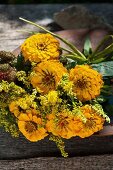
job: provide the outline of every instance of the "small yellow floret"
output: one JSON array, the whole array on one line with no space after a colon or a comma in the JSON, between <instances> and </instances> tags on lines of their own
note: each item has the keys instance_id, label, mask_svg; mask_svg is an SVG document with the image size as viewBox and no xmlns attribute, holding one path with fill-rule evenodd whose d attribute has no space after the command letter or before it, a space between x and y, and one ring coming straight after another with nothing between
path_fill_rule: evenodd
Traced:
<instances>
[{"instance_id":1,"label":"small yellow floret","mask_svg":"<svg viewBox=\"0 0 113 170\"><path fill-rule=\"evenodd\" d=\"M48 100L49 103L53 105L55 105L57 103L58 99L58 95L57 91L50 91L47 96Z\"/></svg>"}]
</instances>

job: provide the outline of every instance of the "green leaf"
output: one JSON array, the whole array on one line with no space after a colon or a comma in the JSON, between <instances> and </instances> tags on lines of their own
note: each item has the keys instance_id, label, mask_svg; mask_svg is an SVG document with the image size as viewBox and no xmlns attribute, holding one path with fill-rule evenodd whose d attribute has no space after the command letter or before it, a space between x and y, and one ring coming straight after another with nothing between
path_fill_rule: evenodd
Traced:
<instances>
[{"instance_id":1,"label":"green leaf","mask_svg":"<svg viewBox=\"0 0 113 170\"><path fill-rule=\"evenodd\" d=\"M113 101L111 105L109 102L109 98L108 101L102 104L104 111L108 114L106 115L112 116L113 119Z\"/></svg>"},{"instance_id":2,"label":"green leaf","mask_svg":"<svg viewBox=\"0 0 113 170\"><path fill-rule=\"evenodd\" d=\"M18 71L22 70L27 72L31 70L31 63L29 61L25 61L24 58L21 53L20 53L17 58L17 61L16 66L15 66Z\"/></svg>"},{"instance_id":3,"label":"green leaf","mask_svg":"<svg viewBox=\"0 0 113 170\"><path fill-rule=\"evenodd\" d=\"M92 64L91 66L96 70L102 74L104 76L113 76L113 61L106 61L108 62L103 62L96 64Z\"/></svg>"},{"instance_id":4,"label":"green leaf","mask_svg":"<svg viewBox=\"0 0 113 170\"><path fill-rule=\"evenodd\" d=\"M60 61L68 70L75 67L77 63L77 62L69 58L64 57L66 56L61 56L60 59Z\"/></svg>"},{"instance_id":5,"label":"green leaf","mask_svg":"<svg viewBox=\"0 0 113 170\"><path fill-rule=\"evenodd\" d=\"M109 56L107 55L113 52L113 43L109 42L111 43L108 45L106 45L106 42L111 39L112 41L113 39L113 35L108 35L104 37L98 45L96 49L95 49L91 55L91 58L96 58L97 60L97 56L99 58L103 58L107 56L105 55ZM103 45L105 45L104 49L103 50Z\"/></svg>"},{"instance_id":6,"label":"green leaf","mask_svg":"<svg viewBox=\"0 0 113 170\"><path fill-rule=\"evenodd\" d=\"M20 53L17 58L17 62L15 66L18 71L20 71L22 69L23 65L24 58L23 57Z\"/></svg>"},{"instance_id":7,"label":"green leaf","mask_svg":"<svg viewBox=\"0 0 113 170\"><path fill-rule=\"evenodd\" d=\"M89 61L93 64L102 63L100 62L105 61L105 58L100 58L98 59L94 59L91 61Z\"/></svg>"},{"instance_id":8,"label":"green leaf","mask_svg":"<svg viewBox=\"0 0 113 170\"><path fill-rule=\"evenodd\" d=\"M87 37L84 44L84 50L83 48L84 54L86 57L90 55L92 53L92 49L91 42L89 38L90 37Z\"/></svg>"},{"instance_id":9,"label":"green leaf","mask_svg":"<svg viewBox=\"0 0 113 170\"><path fill-rule=\"evenodd\" d=\"M95 58L99 58L108 57L108 54L109 56L112 52L113 54L113 43L111 44L107 47L101 51L96 54L95 53ZM111 57L110 56L110 58L111 58Z\"/></svg>"},{"instance_id":10,"label":"green leaf","mask_svg":"<svg viewBox=\"0 0 113 170\"><path fill-rule=\"evenodd\" d=\"M96 100L97 101L100 103L102 103L106 101L107 100L104 95L101 95L97 97Z\"/></svg>"}]
</instances>

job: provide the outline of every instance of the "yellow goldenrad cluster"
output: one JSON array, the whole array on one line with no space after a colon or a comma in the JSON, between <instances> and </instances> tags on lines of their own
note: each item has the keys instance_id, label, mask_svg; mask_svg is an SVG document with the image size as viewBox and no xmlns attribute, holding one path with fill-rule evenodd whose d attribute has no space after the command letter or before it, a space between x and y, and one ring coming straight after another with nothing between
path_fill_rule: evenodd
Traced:
<instances>
[{"instance_id":1,"label":"yellow goldenrad cluster","mask_svg":"<svg viewBox=\"0 0 113 170\"><path fill-rule=\"evenodd\" d=\"M30 60L28 61L39 63L37 62L44 61L50 59L58 59L59 57L60 52L59 47L59 41L56 39L50 34L43 34L40 33L36 34L32 36L25 40L26 41L22 44L21 49L22 53L25 58L25 60Z\"/></svg>"}]
</instances>

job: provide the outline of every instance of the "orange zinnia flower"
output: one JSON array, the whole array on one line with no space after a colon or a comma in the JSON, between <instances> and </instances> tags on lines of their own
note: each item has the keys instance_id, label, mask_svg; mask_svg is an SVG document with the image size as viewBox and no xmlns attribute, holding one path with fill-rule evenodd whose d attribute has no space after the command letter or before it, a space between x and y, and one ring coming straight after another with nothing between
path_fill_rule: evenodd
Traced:
<instances>
[{"instance_id":1,"label":"orange zinnia flower","mask_svg":"<svg viewBox=\"0 0 113 170\"><path fill-rule=\"evenodd\" d=\"M47 33L47 34L38 33L38 34L33 35L27 39L25 41L21 46L21 50L23 55L25 59L25 60L29 60L29 61L38 63L38 62L50 59L58 59L60 54L59 45L59 41L52 36L52 35Z\"/></svg>"},{"instance_id":2,"label":"orange zinnia flower","mask_svg":"<svg viewBox=\"0 0 113 170\"><path fill-rule=\"evenodd\" d=\"M45 133L47 132L43 126L41 117L40 116L35 113L37 113L36 110L29 110L27 111L25 112L27 113L21 113L18 118L19 119L18 121L18 125L19 129L26 138L30 141L35 142L39 140L43 139L49 134Z\"/></svg>"},{"instance_id":3,"label":"orange zinnia flower","mask_svg":"<svg viewBox=\"0 0 113 170\"><path fill-rule=\"evenodd\" d=\"M85 102L83 101L87 101L95 98L100 95L100 90L103 86L103 82L101 74L100 74L95 70L90 67L91 66L85 65L77 65L75 68L70 70L70 79L73 83L74 84L73 87L73 91L76 95L79 100Z\"/></svg>"},{"instance_id":4,"label":"orange zinnia flower","mask_svg":"<svg viewBox=\"0 0 113 170\"><path fill-rule=\"evenodd\" d=\"M103 126L105 119L100 115L93 109L92 108L90 105L86 105L82 107L81 106L81 111L82 111L87 120L84 124L83 122L83 126L81 130L78 134L78 136L80 136L82 138L88 137L95 133L96 132L101 131L99 130L103 129Z\"/></svg>"},{"instance_id":5,"label":"orange zinnia flower","mask_svg":"<svg viewBox=\"0 0 113 170\"><path fill-rule=\"evenodd\" d=\"M40 89L42 92L42 93L46 94L47 93L51 90L55 90L58 84L62 78L62 77L66 72L67 74L67 71L65 67L63 67L63 65L59 62L54 60L50 60L48 61L42 62L37 65L34 69L34 74L31 74L31 83L36 89L36 87Z\"/></svg>"},{"instance_id":6,"label":"orange zinnia flower","mask_svg":"<svg viewBox=\"0 0 113 170\"><path fill-rule=\"evenodd\" d=\"M56 115L53 114L53 113L48 116L48 120L46 126L47 131L52 133L53 135L62 137L63 138L69 139L70 138L76 136L81 129L81 120L78 118L77 117L75 121L74 117L76 117L70 113L68 112L70 111L64 110L60 112Z\"/></svg>"}]
</instances>

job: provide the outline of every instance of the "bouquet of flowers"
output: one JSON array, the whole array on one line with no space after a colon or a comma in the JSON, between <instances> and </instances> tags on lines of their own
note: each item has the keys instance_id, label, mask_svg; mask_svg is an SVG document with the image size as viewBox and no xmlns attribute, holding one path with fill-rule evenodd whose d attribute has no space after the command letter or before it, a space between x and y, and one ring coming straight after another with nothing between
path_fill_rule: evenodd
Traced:
<instances>
[{"instance_id":1,"label":"bouquet of flowers","mask_svg":"<svg viewBox=\"0 0 113 170\"><path fill-rule=\"evenodd\" d=\"M101 48L108 39L113 38L113 35L106 36L93 52L92 50L90 42L88 38L85 43L83 52L81 52L72 44L57 34L49 31L39 25L27 20L20 18L22 20L31 24L32 24L45 31L45 33L41 33L31 32L31 36L24 41L20 48L21 51L17 58L12 53L3 51L0 52L0 104L0 126L5 128L5 132L10 132L13 137L17 137L22 133L25 137L27 139L32 142L36 142L47 137L56 143L61 152L62 156L66 157L69 155L65 151L65 145L63 140L78 136L78 137L83 138L88 137L99 131L103 128L105 121L110 122L109 112L113 111L112 99L113 91L113 87L110 81L112 80L113 74L112 67L113 69L113 43L111 43L102 50ZM66 44L68 48L61 47L60 42L61 41Z\"/></svg>"}]
</instances>

